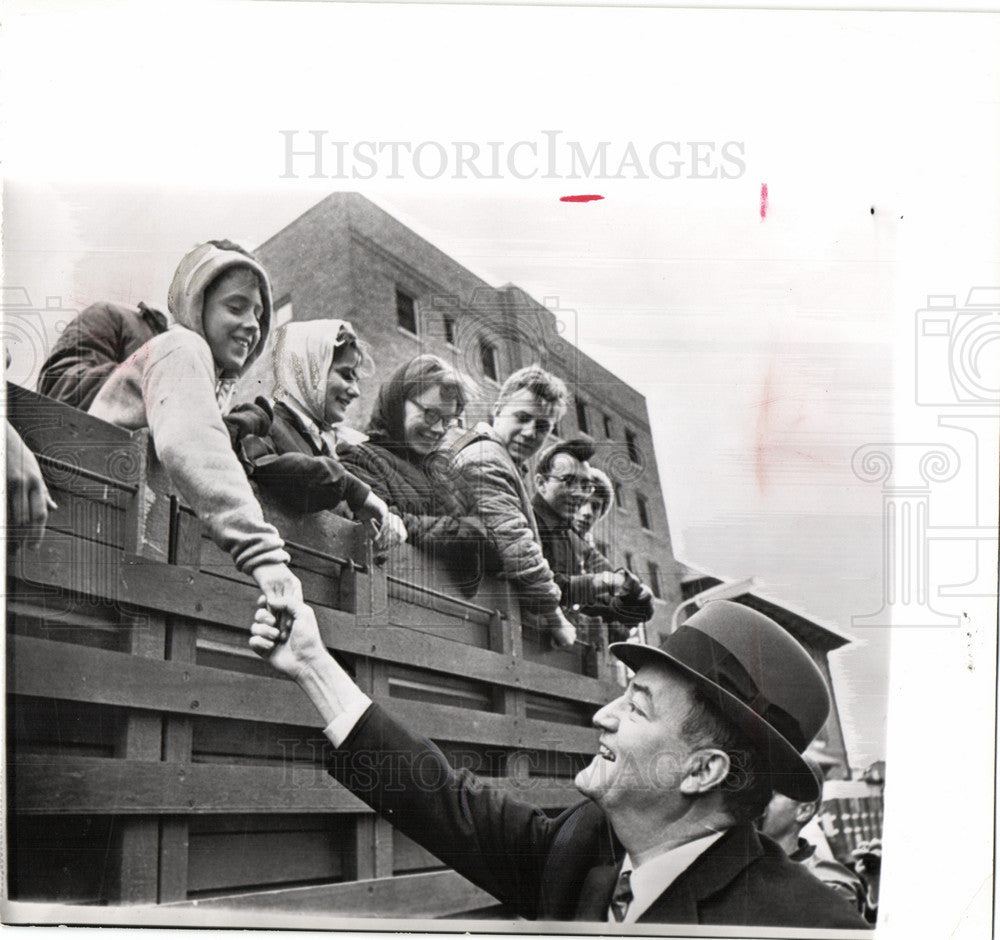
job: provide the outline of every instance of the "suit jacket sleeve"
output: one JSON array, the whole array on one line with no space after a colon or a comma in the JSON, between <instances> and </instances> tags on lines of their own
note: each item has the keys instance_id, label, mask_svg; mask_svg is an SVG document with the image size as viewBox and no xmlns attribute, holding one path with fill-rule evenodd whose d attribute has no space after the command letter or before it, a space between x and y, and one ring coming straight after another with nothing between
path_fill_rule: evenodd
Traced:
<instances>
[{"instance_id":1,"label":"suit jacket sleeve","mask_svg":"<svg viewBox=\"0 0 1000 940\"><path fill-rule=\"evenodd\" d=\"M337 780L405 834L468 879L503 902L516 907L521 916L536 917L544 863L557 826L540 809L487 786L466 770L454 770L434 743L412 734L375 704L361 718L340 749L333 751L327 769Z\"/></svg>"}]
</instances>

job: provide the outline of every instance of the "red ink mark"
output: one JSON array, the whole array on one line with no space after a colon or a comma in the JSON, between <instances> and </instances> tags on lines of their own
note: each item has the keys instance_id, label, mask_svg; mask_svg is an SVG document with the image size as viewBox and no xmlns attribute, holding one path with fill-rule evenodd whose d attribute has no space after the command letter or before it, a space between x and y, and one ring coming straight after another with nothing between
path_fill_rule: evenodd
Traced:
<instances>
[{"instance_id":1,"label":"red ink mark","mask_svg":"<svg viewBox=\"0 0 1000 940\"><path fill-rule=\"evenodd\" d=\"M762 183L760 191L760 216L761 220L765 220L768 210L768 188L766 183Z\"/></svg>"},{"instance_id":2,"label":"red ink mark","mask_svg":"<svg viewBox=\"0 0 1000 940\"><path fill-rule=\"evenodd\" d=\"M560 197L560 201L565 202L580 203L601 200L605 199L602 195L590 194L586 194L584 195L573 195Z\"/></svg>"}]
</instances>

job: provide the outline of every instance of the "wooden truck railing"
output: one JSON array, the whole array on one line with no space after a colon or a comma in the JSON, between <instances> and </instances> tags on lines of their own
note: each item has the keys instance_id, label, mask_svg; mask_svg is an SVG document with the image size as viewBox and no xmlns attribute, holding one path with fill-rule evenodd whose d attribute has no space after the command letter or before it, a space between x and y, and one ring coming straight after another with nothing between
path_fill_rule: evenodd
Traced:
<instances>
[{"instance_id":1,"label":"wooden truck railing","mask_svg":"<svg viewBox=\"0 0 1000 940\"><path fill-rule=\"evenodd\" d=\"M95 904L163 904L412 918L470 912L495 902L381 820L325 774L319 719L302 693L249 651L246 640L258 590L204 534L196 518L173 494L145 433L131 434L15 386L8 386L8 417L37 456L58 507L39 549L9 550L7 574L8 890L11 900ZM324 640L373 698L437 742L453 761L553 812L578 799L571 779L597 746L589 718L617 687L604 649L579 645L570 652L550 650L547 639L523 626L507 585L489 579L469 598L413 548L402 545L383 567L374 563L360 526L329 513L294 519L265 502L265 511L285 537L306 597L315 609Z\"/></svg>"}]
</instances>

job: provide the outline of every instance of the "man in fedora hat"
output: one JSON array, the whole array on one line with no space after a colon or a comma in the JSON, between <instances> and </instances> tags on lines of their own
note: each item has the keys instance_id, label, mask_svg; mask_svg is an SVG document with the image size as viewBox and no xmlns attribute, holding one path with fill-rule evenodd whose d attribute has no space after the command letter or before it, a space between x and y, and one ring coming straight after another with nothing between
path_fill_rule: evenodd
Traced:
<instances>
[{"instance_id":1,"label":"man in fedora hat","mask_svg":"<svg viewBox=\"0 0 1000 940\"><path fill-rule=\"evenodd\" d=\"M775 789L797 799L816 798L816 781L800 756L826 720L830 700L822 676L805 651L779 625L750 609L724 600L707 605L657 648L617 643L610 650L636 673L623 694L598 711L593 720L600 733L598 753L574 781L587 799L552 819L539 809L483 784L467 770L454 770L433 743L411 732L370 701L324 648L310 607L293 600L286 609L293 619L289 640L280 643L274 614L262 605L256 613L249 645L280 671L294 678L319 711L335 750L327 768L334 777L411 839L528 919L621 922L863 929L867 924L842 900L753 827Z\"/></svg>"}]
</instances>

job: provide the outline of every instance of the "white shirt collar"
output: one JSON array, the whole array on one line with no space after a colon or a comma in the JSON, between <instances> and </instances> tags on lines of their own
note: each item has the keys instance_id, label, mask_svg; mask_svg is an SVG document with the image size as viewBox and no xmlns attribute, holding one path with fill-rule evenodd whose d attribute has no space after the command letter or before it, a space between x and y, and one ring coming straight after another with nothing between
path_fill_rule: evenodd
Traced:
<instances>
[{"instance_id":1,"label":"white shirt collar","mask_svg":"<svg viewBox=\"0 0 1000 940\"><path fill-rule=\"evenodd\" d=\"M630 884L634 898L629 906L623 923L634 923L681 874L704 852L723 835L723 830L691 841L661 853L649 859L640 866L634 867L630 856L626 853L621 871L631 870ZM613 922L614 918L608 911L608 920Z\"/></svg>"}]
</instances>

